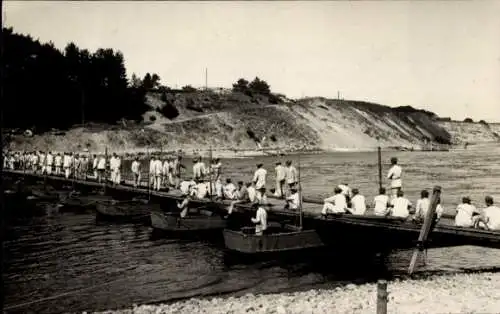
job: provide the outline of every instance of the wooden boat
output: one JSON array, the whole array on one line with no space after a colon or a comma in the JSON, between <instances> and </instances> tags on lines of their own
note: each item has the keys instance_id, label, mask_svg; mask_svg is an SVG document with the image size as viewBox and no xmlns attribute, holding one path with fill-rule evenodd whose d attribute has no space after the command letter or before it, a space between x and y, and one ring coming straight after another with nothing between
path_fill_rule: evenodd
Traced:
<instances>
[{"instance_id":1,"label":"wooden boat","mask_svg":"<svg viewBox=\"0 0 500 314\"><path fill-rule=\"evenodd\" d=\"M96 216L97 220L113 221L134 222L150 224L149 212L151 207L147 200L137 199L127 201L107 200L100 200L95 202Z\"/></svg>"},{"instance_id":2,"label":"wooden boat","mask_svg":"<svg viewBox=\"0 0 500 314\"><path fill-rule=\"evenodd\" d=\"M61 210L64 211L84 211L90 209L95 209L97 201L101 201L105 198L94 196L96 197L82 196L77 193L73 193L71 192L61 196L60 203L62 205Z\"/></svg>"},{"instance_id":3,"label":"wooden boat","mask_svg":"<svg viewBox=\"0 0 500 314\"><path fill-rule=\"evenodd\" d=\"M241 253L249 254L270 253L275 253L308 249L322 247L324 244L318 235L315 230L302 230L298 227L291 225L277 226L270 225L267 230L267 234L261 235L255 235L255 227L245 227L238 231L226 229L223 232L225 244L227 249Z\"/></svg>"},{"instance_id":4,"label":"wooden boat","mask_svg":"<svg viewBox=\"0 0 500 314\"><path fill-rule=\"evenodd\" d=\"M155 211L150 213L152 227L161 231L174 232L193 232L222 231L226 226L226 220L218 215L214 215L211 211L202 210L193 212L192 209L187 216L183 218L181 218L178 212L159 212Z\"/></svg>"},{"instance_id":5,"label":"wooden boat","mask_svg":"<svg viewBox=\"0 0 500 314\"><path fill-rule=\"evenodd\" d=\"M59 199L59 195L56 191L52 190L37 189L33 189L31 193L37 200L52 201L58 201Z\"/></svg>"},{"instance_id":6,"label":"wooden boat","mask_svg":"<svg viewBox=\"0 0 500 314\"><path fill-rule=\"evenodd\" d=\"M223 233L225 245L228 250L244 254L259 255L273 253L281 253L323 247L324 244L316 231L312 229L308 230L304 230L302 224L303 217L302 204L302 194L300 180L300 158L298 165L299 171L299 215L300 221L299 226L284 224L284 225L273 223L268 224L265 235L255 235L255 227L244 227L239 230L235 230L225 229Z\"/></svg>"}]
</instances>

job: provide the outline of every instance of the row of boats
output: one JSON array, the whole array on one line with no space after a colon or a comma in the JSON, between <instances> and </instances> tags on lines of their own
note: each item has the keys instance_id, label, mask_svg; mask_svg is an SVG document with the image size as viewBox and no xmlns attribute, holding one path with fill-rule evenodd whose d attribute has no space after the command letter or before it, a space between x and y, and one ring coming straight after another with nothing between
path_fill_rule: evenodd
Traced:
<instances>
[{"instance_id":1,"label":"row of boats","mask_svg":"<svg viewBox=\"0 0 500 314\"><path fill-rule=\"evenodd\" d=\"M414 247L421 224L396 217L381 217L368 214L362 215L334 214L322 220L317 212L318 204L312 201L306 201L302 204L308 209L299 213L288 210L281 209L282 202L269 199L268 210L269 220L267 233L263 235L256 235L254 226L250 219L256 212L247 204L238 204L234 212L226 219L229 201L201 200L191 200L190 205L190 213L182 219L176 202L183 199L180 191L155 192L123 185L114 186L85 181L79 182L70 182L60 178L53 178L49 183L57 186L59 192L47 191L32 193L30 202L55 203L58 211L81 208L92 209L96 214L98 220L138 222L152 226L154 232L182 235L187 234L214 234L223 237L226 248L236 252L256 255L277 252L293 251L335 245L335 250L363 246L363 248L373 250ZM498 232L452 226L453 221L443 215L440 224L434 228L432 240L427 243L434 247L461 245L478 245L489 247L500 248L500 237ZM29 181L38 182L42 179L48 184L47 178L33 175L18 175L12 171L12 178ZM77 188L84 193L95 194L100 191L97 195L85 195L68 191L60 192L59 190L70 190ZM134 195L139 197L131 199Z\"/></svg>"},{"instance_id":2,"label":"row of boats","mask_svg":"<svg viewBox=\"0 0 500 314\"><path fill-rule=\"evenodd\" d=\"M154 203L146 198L139 197L127 200L117 200L99 193L92 195L86 195L73 191L64 191L45 188L41 189L31 189L29 193L11 190L7 191L11 202L17 202L21 206L38 209L39 213L41 209L51 212L78 211L95 211L96 221L118 223L122 222L144 224L152 227L154 234L168 234L169 236L182 237L195 235L203 237L205 235L218 236L222 235L227 249L237 253L254 255L258 255L323 247L323 243L315 230L304 230L298 226L286 223L270 222L265 235L256 235L250 219L233 219L234 214L227 217L226 213L207 203L192 203L187 215L181 218L180 211L172 211L172 206L168 206L165 211L160 204ZM19 201L24 195L24 202Z\"/></svg>"}]
</instances>

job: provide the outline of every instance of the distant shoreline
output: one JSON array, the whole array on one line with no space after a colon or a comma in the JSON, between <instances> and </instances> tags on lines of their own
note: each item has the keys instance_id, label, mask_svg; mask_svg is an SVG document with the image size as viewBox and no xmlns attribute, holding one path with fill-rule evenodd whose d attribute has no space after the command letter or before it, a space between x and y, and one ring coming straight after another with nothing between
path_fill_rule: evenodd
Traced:
<instances>
[{"instance_id":1,"label":"distant shoreline","mask_svg":"<svg viewBox=\"0 0 500 314\"><path fill-rule=\"evenodd\" d=\"M342 148L320 149L303 149L287 150L268 148L262 150L256 149L241 149L233 150L224 148L220 149L201 149L195 150L191 149L167 150L141 148L117 150L108 149L107 153L110 155L114 153L127 157L153 155L181 155L187 158L198 156L209 158L211 154L213 158L222 158L226 159L241 158L270 157L277 157L295 155L307 155L329 153L363 153L376 152L379 147L372 147L370 148ZM413 151L408 147L381 147L383 152ZM463 145L450 145L450 151L464 150ZM104 151L80 151L81 154L104 154ZM413 152L422 152L426 150L415 147ZM496 143L483 143L483 145L491 145ZM473 143L468 146L473 146ZM441 151L434 151L438 153ZM482 145L478 143L477 145Z\"/></svg>"}]
</instances>

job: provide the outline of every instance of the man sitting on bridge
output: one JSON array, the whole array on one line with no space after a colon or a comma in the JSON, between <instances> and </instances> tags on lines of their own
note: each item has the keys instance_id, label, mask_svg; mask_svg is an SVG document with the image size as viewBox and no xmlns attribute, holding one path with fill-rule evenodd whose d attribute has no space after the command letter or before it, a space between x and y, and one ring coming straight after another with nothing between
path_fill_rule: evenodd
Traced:
<instances>
[{"instance_id":1,"label":"man sitting on bridge","mask_svg":"<svg viewBox=\"0 0 500 314\"><path fill-rule=\"evenodd\" d=\"M402 190L398 190L397 193L397 197L391 201L391 216L395 217L406 218L409 216L409 209L411 208L412 204L409 200L404 197L404 193Z\"/></svg>"},{"instance_id":2,"label":"man sitting on bridge","mask_svg":"<svg viewBox=\"0 0 500 314\"><path fill-rule=\"evenodd\" d=\"M228 208L228 214L229 216L232 212L236 204L248 203L250 202L249 189L251 188L252 184L251 182L246 183L246 185L243 184L243 180L238 182L239 190L237 193L237 200L232 201L229 207Z\"/></svg>"},{"instance_id":3,"label":"man sitting on bridge","mask_svg":"<svg viewBox=\"0 0 500 314\"><path fill-rule=\"evenodd\" d=\"M352 196L351 203L352 213L356 215L364 215L366 211L366 203L365 198L363 195L359 194L359 190L355 187L352 191L353 198Z\"/></svg>"},{"instance_id":4,"label":"man sitting on bridge","mask_svg":"<svg viewBox=\"0 0 500 314\"><path fill-rule=\"evenodd\" d=\"M489 196L485 196L485 202L487 207L484 209L482 214L476 219L475 223L475 227L495 231L500 230L500 208L493 205L494 203L493 197Z\"/></svg>"},{"instance_id":5,"label":"man sitting on bridge","mask_svg":"<svg viewBox=\"0 0 500 314\"><path fill-rule=\"evenodd\" d=\"M471 206L471 201L469 197L462 197L462 204L459 204L456 209L455 226L462 227L474 227L474 216L478 216L480 213L473 204Z\"/></svg>"},{"instance_id":6,"label":"man sitting on bridge","mask_svg":"<svg viewBox=\"0 0 500 314\"><path fill-rule=\"evenodd\" d=\"M322 213L323 216L326 216L328 212L337 213L345 213L347 210L347 203L346 198L344 194L342 194L342 190L338 187L337 186L334 190L335 195L331 197L324 199L324 205L321 213Z\"/></svg>"}]
</instances>

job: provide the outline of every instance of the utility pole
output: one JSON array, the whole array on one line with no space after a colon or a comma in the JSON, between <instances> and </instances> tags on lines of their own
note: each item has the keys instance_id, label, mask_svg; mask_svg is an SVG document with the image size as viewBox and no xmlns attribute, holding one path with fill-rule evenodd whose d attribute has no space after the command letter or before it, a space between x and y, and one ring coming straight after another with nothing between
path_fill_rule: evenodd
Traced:
<instances>
[{"instance_id":1,"label":"utility pole","mask_svg":"<svg viewBox=\"0 0 500 314\"><path fill-rule=\"evenodd\" d=\"M205 71L205 90L208 90L208 68L206 68Z\"/></svg>"},{"instance_id":2,"label":"utility pole","mask_svg":"<svg viewBox=\"0 0 500 314\"><path fill-rule=\"evenodd\" d=\"M84 89L81 83L80 82L81 100L81 119L82 127L84 127L85 123L85 94Z\"/></svg>"}]
</instances>

